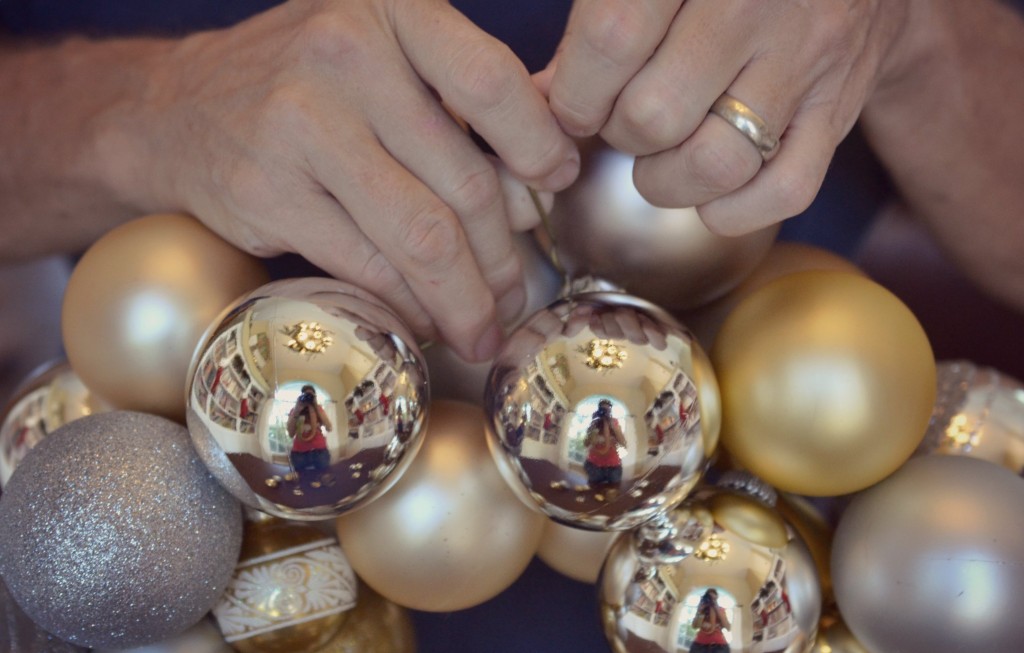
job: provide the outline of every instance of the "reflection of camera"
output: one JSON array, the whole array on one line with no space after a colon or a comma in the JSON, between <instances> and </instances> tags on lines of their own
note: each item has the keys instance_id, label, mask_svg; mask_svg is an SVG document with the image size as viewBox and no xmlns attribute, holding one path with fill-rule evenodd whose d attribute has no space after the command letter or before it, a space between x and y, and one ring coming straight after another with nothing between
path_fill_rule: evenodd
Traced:
<instances>
[{"instance_id":1,"label":"reflection of camera","mask_svg":"<svg viewBox=\"0 0 1024 653\"><path fill-rule=\"evenodd\" d=\"M314 403L315 397L312 393L308 392L304 392L299 395L298 399L298 403L309 404Z\"/></svg>"}]
</instances>

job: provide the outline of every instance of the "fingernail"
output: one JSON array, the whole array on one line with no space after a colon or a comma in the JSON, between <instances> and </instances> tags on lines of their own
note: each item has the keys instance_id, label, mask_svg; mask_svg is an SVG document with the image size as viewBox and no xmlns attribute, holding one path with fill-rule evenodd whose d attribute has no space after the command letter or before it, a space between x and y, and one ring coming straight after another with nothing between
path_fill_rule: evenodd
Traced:
<instances>
[{"instance_id":1,"label":"fingernail","mask_svg":"<svg viewBox=\"0 0 1024 653\"><path fill-rule=\"evenodd\" d=\"M506 324L514 320L519 317L525 305L526 299L525 292L522 287L517 286L505 294L498 303L497 308L498 315L502 323Z\"/></svg>"},{"instance_id":2,"label":"fingernail","mask_svg":"<svg viewBox=\"0 0 1024 653\"><path fill-rule=\"evenodd\" d=\"M495 356L503 341L504 337L503 333L499 325L495 323L491 325L477 343L474 350L474 356L477 361L484 361L492 359Z\"/></svg>"},{"instance_id":3,"label":"fingernail","mask_svg":"<svg viewBox=\"0 0 1024 653\"><path fill-rule=\"evenodd\" d=\"M571 157L562 164L557 170L542 181L538 186L540 190L553 191L559 191L567 187L575 180L579 173L580 169L580 161L578 153L574 153Z\"/></svg>"}]
</instances>

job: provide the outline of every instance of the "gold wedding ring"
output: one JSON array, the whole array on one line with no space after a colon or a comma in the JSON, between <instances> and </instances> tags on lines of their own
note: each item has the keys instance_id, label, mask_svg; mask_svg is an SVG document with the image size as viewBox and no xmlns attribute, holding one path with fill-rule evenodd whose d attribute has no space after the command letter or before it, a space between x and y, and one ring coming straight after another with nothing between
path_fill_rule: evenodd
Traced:
<instances>
[{"instance_id":1,"label":"gold wedding ring","mask_svg":"<svg viewBox=\"0 0 1024 653\"><path fill-rule=\"evenodd\" d=\"M728 94L722 94L711 107L710 112L722 118L749 139L751 143L755 146L765 162L769 161L777 154L779 146L779 139L771 133L763 119L746 105Z\"/></svg>"}]
</instances>

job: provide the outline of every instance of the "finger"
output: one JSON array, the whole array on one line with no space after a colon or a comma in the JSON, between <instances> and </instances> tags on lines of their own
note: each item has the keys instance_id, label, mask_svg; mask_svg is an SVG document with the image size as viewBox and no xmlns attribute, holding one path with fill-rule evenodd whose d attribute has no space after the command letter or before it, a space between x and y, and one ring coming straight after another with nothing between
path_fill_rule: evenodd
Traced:
<instances>
[{"instance_id":1,"label":"finger","mask_svg":"<svg viewBox=\"0 0 1024 653\"><path fill-rule=\"evenodd\" d=\"M550 86L550 106L566 132L575 136L589 136L597 133L606 121L621 90L642 67L662 40L683 0L660 0L656 2L622 2L618 0L579 0L571 17Z\"/></svg>"},{"instance_id":2,"label":"finger","mask_svg":"<svg viewBox=\"0 0 1024 653\"><path fill-rule=\"evenodd\" d=\"M665 329L649 317L643 314L638 314L638 318L650 344L660 351L667 349L667 338Z\"/></svg>"},{"instance_id":3,"label":"finger","mask_svg":"<svg viewBox=\"0 0 1024 653\"><path fill-rule=\"evenodd\" d=\"M502 188L510 229L515 233L530 231L541 224L541 210L546 214L550 212L554 203L554 194L546 191L537 191L531 194L531 189L522 182L513 176L500 160L495 159L491 162L495 165ZM539 208L534 199L534 193L540 204Z\"/></svg>"},{"instance_id":4,"label":"finger","mask_svg":"<svg viewBox=\"0 0 1024 653\"><path fill-rule=\"evenodd\" d=\"M574 144L560 129L543 96L537 90L523 64L505 45L483 32L447 3L410 3L411 11L403 13L396 27L400 43L417 73L463 118L485 139L515 175L540 189L555 191L567 187L578 176L580 160Z\"/></svg>"},{"instance_id":5,"label":"finger","mask_svg":"<svg viewBox=\"0 0 1024 653\"><path fill-rule=\"evenodd\" d=\"M616 149L636 155L650 155L679 145L697 130L714 101L733 81L756 52L755 34L760 26L750 10L739 3L713 3L687 2L680 9L658 49L623 89L600 135Z\"/></svg>"},{"instance_id":6,"label":"finger","mask_svg":"<svg viewBox=\"0 0 1024 653\"><path fill-rule=\"evenodd\" d=\"M373 127L380 141L392 156L440 198L457 216L477 265L497 303L500 316L504 319L519 315L526 301L521 259L512 241L503 193L504 188L490 158L483 154L408 67L397 66L391 76L394 90L383 99L389 106L371 106Z\"/></svg>"},{"instance_id":7,"label":"finger","mask_svg":"<svg viewBox=\"0 0 1024 653\"><path fill-rule=\"evenodd\" d=\"M615 317L626 339L635 344L642 345L647 345L649 341L639 321L638 312L632 309L623 309L615 312Z\"/></svg>"},{"instance_id":8,"label":"finger","mask_svg":"<svg viewBox=\"0 0 1024 653\"><path fill-rule=\"evenodd\" d=\"M827 106L817 106L795 115L786 132L786 140L778 155L750 183L735 191L698 207L698 212L709 229L723 235L742 235L799 214L809 206L819 191L836 148L849 129L834 124Z\"/></svg>"}]
</instances>

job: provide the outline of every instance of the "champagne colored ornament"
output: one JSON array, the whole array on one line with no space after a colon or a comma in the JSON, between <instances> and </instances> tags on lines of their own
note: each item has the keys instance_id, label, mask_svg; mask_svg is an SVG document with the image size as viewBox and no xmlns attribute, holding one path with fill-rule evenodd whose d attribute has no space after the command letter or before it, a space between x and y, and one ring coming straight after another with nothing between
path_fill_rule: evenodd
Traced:
<instances>
[{"instance_id":1,"label":"champagne colored ornament","mask_svg":"<svg viewBox=\"0 0 1024 653\"><path fill-rule=\"evenodd\" d=\"M542 534L543 518L520 503L496 470L485 442L483 412L477 407L459 402L437 401L431 407L430 421L422 450L403 477L385 495L366 508L343 515L336 521L341 544L358 576L386 598L401 605L420 610L444 612L468 608L492 598L512 584L526 568L534 554Z\"/></svg>"},{"instance_id":2,"label":"champagne colored ornament","mask_svg":"<svg viewBox=\"0 0 1024 653\"><path fill-rule=\"evenodd\" d=\"M184 632L165 641L141 647L126 649L92 649L93 653L232 653L231 647L227 645L217 628L209 618L205 618L198 623Z\"/></svg>"},{"instance_id":3,"label":"champagne colored ornament","mask_svg":"<svg viewBox=\"0 0 1024 653\"><path fill-rule=\"evenodd\" d=\"M968 457L948 456L923 456L910 461L889 478L856 497L840 518L833 543L832 570L837 605L848 627L868 651L932 653L939 651L1017 651L1024 640L1024 623L1019 614L1024 595L1024 479L992 463Z\"/></svg>"},{"instance_id":4,"label":"champagne colored ornament","mask_svg":"<svg viewBox=\"0 0 1024 653\"><path fill-rule=\"evenodd\" d=\"M408 328L377 299L353 286L332 279L308 278L272 282L244 296L215 320L198 349L189 375L187 424L200 455L217 479L245 504L285 519L329 519L375 499L399 477L418 450L428 397L425 364Z\"/></svg>"},{"instance_id":5,"label":"champagne colored ornament","mask_svg":"<svg viewBox=\"0 0 1024 653\"><path fill-rule=\"evenodd\" d=\"M21 609L15 602L4 584L0 580L0 651L7 653L84 653L88 650L60 640L39 628Z\"/></svg>"},{"instance_id":6,"label":"champagne colored ornament","mask_svg":"<svg viewBox=\"0 0 1024 653\"><path fill-rule=\"evenodd\" d=\"M593 584L597 581L606 556L618 533L614 531L591 531L562 525L552 520L546 520L541 540L536 555L551 568L568 577L581 582Z\"/></svg>"},{"instance_id":7,"label":"champagne colored ornament","mask_svg":"<svg viewBox=\"0 0 1024 653\"><path fill-rule=\"evenodd\" d=\"M350 612L348 618L333 639L316 653L415 653L417 649L413 623L406 609L386 599L364 583L358 585L358 597L356 605Z\"/></svg>"},{"instance_id":8,"label":"champagne colored ornament","mask_svg":"<svg viewBox=\"0 0 1024 653\"><path fill-rule=\"evenodd\" d=\"M87 415L109 411L113 408L104 400L88 390L66 362L61 360L46 364L32 373L15 392L9 403L0 425L0 486L5 484L24 455L47 435L65 424Z\"/></svg>"},{"instance_id":9,"label":"champagne colored ornament","mask_svg":"<svg viewBox=\"0 0 1024 653\"><path fill-rule=\"evenodd\" d=\"M489 361L474 363L465 362L447 345L435 344L424 348L424 355L430 376L431 396L437 399L450 399L463 401L479 405L482 401L482 391L491 365ZM506 327L511 327L557 298L563 284L562 278L551 262L539 249L533 238L525 234L518 234L514 241L523 260L526 294L526 304L521 314L504 323Z\"/></svg>"},{"instance_id":10,"label":"champagne colored ornament","mask_svg":"<svg viewBox=\"0 0 1024 653\"><path fill-rule=\"evenodd\" d=\"M590 275L602 277L618 284L631 293L670 309L682 309L701 305L723 295L751 272L773 243L779 227L775 225L740 237L727 237L714 234L705 227L694 208L658 208L647 202L635 188L632 177L634 158L595 141L583 149L580 178L571 186L556 196L550 215L550 235L538 233L540 241L550 249L553 241L558 261L572 277Z\"/></svg>"},{"instance_id":11,"label":"champagne colored ornament","mask_svg":"<svg viewBox=\"0 0 1024 653\"><path fill-rule=\"evenodd\" d=\"M885 288L861 276L835 271L787 274L750 295L730 314L717 337L712 357L721 387L723 407L722 441L736 462L781 490L805 495L830 496L861 490L889 475L909 458L926 430L935 395L935 363L927 336L909 309Z\"/></svg>"},{"instance_id":12,"label":"champagne colored ornament","mask_svg":"<svg viewBox=\"0 0 1024 653\"><path fill-rule=\"evenodd\" d=\"M825 605L834 604L834 598L830 566L833 529L822 513L807 498L790 494L782 494L776 506L779 512L789 525L797 531L807 546L814 560L818 573L822 589L823 601Z\"/></svg>"},{"instance_id":13,"label":"champagne colored ornament","mask_svg":"<svg viewBox=\"0 0 1024 653\"><path fill-rule=\"evenodd\" d=\"M325 645L337 632L356 603L356 579L351 567L335 538L312 526L270 518L246 521L241 554L233 578L213 611L221 632L232 647L241 653L310 653Z\"/></svg>"},{"instance_id":14,"label":"champagne colored ornament","mask_svg":"<svg viewBox=\"0 0 1024 653\"><path fill-rule=\"evenodd\" d=\"M183 390L193 351L211 320L233 299L268 280L261 262L228 244L191 217L178 214L148 216L119 226L94 243L74 268L65 293L62 312L63 339L69 361L86 386L120 408L153 413L181 421L184 415Z\"/></svg>"},{"instance_id":15,"label":"champagne colored ornament","mask_svg":"<svg viewBox=\"0 0 1024 653\"><path fill-rule=\"evenodd\" d=\"M691 335L665 312L644 300L616 292L583 292L558 301L536 313L512 334L494 362L486 388L484 401L492 450L507 481L524 501L561 523L592 530L627 530L681 501L696 483L717 440L719 421L718 387L707 357Z\"/></svg>"},{"instance_id":16,"label":"champagne colored ornament","mask_svg":"<svg viewBox=\"0 0 1024 653\"><path fill-rule=\"evenodd\" d=\"M723 296L712 302L677 314L680 320L691 330L706 349L711 350L718 332L729 313L746 297L769 282L795 272L810 271L842 271L863 275L862 271L850 261L827 250L806 244L793 242L775 242L754 269L743 281Z\"/></svg>"},{"instance_id":17,"label":"champagne colored ornament","mask_svg":"<svg viewBox=\"0 0 1024 653\"><path fill-rule=\"evenodd\" d=\"M165 640L191 626L210 610L229 582L241 544L240 505L213 480L195 453L184 427L158 416L129 412L109 412L80 418L56 430L29 452L11 478L0 501L0 574L20 606L44 629L65 640L87 647L126 648Z\"/></svg>"},{"instance_id":18,"label":"champagne colored ornament","mask_svg":"<svg viewBox=\"0 0 1024 653\"><path fill-rule=\"evenodd\" d=\"M966 361L941 362L937 367L938 393L930 424L918 452L967 456L982 459L1002 466L1024 476L1024 384L991 368L978 366Z\"/></svg>"},{"instance_id":19,"label":"champagne colored ornament","mask_svg":"<svg viewBox=\"0 0 1024 653\"><path fill-rule=\"evenodd\" d=\"M814 646L809 653L874 653L867 649L860 643L841 619L823 619Z\"/></svg>"},{"instance_id":20,"label":"champagne colored ornament","mask_svg":"<svg viewBox=\"0 0 1024 653\"><path fill-rule=\"evenodd\" d=\"M785 525L775 511L754 499L725 489L704 487L697 490L678 507L616 540L605 564L598 591L606 634L614 650L623 653L686 650L714 635L713 621L722 625L721 638L735 651L806 651L814 641L820 616L821 596L811 556L797 534ZM704 612L702 598L714 590L720 618ZM699 637L701 620L709 632ZM780 527L783 538L775 539Z\"/></svg>"}]
</instances>

